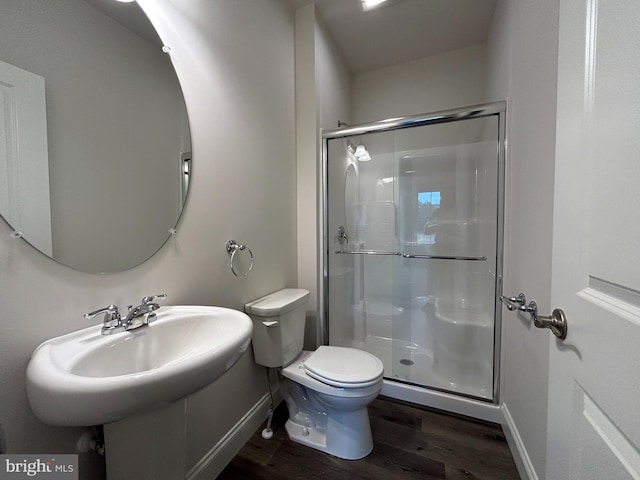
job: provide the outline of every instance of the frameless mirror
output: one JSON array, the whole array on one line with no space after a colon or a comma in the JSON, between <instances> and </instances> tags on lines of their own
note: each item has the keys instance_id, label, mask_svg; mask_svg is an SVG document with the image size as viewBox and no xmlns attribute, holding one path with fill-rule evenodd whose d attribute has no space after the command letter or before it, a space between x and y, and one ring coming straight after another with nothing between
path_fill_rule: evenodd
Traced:
<instances>
[{"instance_id":1,"label":"frameless mirror","mask_svg":"<svg viewBox=\"0 0 640 480\"><path fill-rule=\"evenodd\" d=\"M138 265L153 255L170 237L184 206L191 167L190 137L186 110L180 86L169 56L163 52L160 40L144 14L135 3L121 3L110 0L3 0L0 6L0 182L0 213L10 226L37 249L59 262L78 270L89 272L118 272Z\"/></svg>"}]
</instances>

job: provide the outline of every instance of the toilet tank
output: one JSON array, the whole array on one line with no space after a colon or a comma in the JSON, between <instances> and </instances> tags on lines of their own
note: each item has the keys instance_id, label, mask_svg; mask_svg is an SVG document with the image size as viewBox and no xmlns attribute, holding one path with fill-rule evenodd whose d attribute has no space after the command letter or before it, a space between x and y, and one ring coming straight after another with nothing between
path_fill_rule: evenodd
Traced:
<instances>
[{"instance_id":1,"label":"toilet tank","mask_svg":"<svg viewBox=\"0 0 640 480\"><path fill-rule=\"evenodd\" d=\"M253 321L254 326L252 340L255 363L269 367L277 367L286 366L294 360L302 350L304 337L305 321L309 291L302 289L284 289L245 304L245 311Z\"/></svg>"}]
</instances>

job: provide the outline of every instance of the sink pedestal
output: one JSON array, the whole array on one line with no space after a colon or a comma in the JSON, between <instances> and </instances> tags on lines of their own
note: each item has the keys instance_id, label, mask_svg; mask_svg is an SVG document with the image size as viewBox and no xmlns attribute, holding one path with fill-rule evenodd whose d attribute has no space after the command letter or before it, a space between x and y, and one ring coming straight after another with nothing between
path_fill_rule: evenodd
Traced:
<instances>
[{"instance_id":1,"label":"sink pedestal","mask_svg":"<svg viewBox=\"0 0 640 480\"><path fill-rule=\"evenodd\" d=\"M226 376L184 399L154 410L104 425L107 480L210 480L219 474L267 418L271 403L271 397L267 391L260 398L248 397L240 379L262 379L261 370L253 378L251 372L255 367L252 356L246 356L235 366L236 372ZM272 385L275 405L282 401L277 385ZM240 419L228 418L233 410L246 412ZM229 398L236 398L233 408L229 407Z\"/></svg>"},{"instance_id":2,"label":"sink pedestal","mask_svg":"<svg viewBox=\"0 0 640 480\"><path fill-rule=\"evenodd\" d=\"M185 455L186 435L186 400L182 400L144 414L133 416L117 422L104 424L106 455L107 480L138 480L143 479L166 480L184 479L186 475Z\"/></svg>"}]
</instances>

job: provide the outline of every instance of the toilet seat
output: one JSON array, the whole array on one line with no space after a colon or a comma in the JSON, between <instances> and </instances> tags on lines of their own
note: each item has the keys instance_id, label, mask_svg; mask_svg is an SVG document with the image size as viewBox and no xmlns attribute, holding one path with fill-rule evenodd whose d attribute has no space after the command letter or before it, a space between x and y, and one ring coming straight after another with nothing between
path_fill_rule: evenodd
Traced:
<instances>
[{"instance_id":1,"label":"toilet seat","mask_svg":"<svg viewBox=\"0 0 640 480\"><path fill-rule=\"evenodd\" d=\"M383 375L384 367L381 361L370 353L352 348L329 346L321 346L303 361L304 370L307 375L319 381L332 386L343 388L361 388L370 386L379 382Z\"/></svg>"}]
</instances>

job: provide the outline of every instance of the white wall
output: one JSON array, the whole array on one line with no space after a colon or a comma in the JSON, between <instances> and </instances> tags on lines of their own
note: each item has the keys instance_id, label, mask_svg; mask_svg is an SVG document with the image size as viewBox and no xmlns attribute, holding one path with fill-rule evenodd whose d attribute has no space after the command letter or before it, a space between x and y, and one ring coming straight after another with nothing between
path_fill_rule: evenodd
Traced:
<instances>
[{"instance_id":1,"label":"white wall","mask_svg":"<svg viewBox=\"0 0 640 480\"><path fill-rule=\"evenodd\" d=\"M487 101L508 98L507 142L507 189L506 193L504 293L511 296L523 291L529 300L536 300L541 311L550 311L551 254L554 167L558 23L558 1L499 0L487 46ZM544 478L546 459L546 422L547 414L549 331L534 328L529 320L503 308L502 382L502 398L511 436L511 444L524 459L520 467L523 478Z\"/></svg>"},{"instance_id":2,"label":"white wall","mask_svg":"<svg viewBox=\"0 0 640 480\"><path fill-rule=\"evenodd\" d=\"M321 208L320 152L321 138L319 130L337 128L338 120L349 123L351 116L351 76L349 71L318 16L314 4L298 8L295 15L296 61L296 135L297 167L297 220L298 276L299 287L309 289L311 293L308 308L305 339L305 348L316 348L319 332L317 307L319 295L319 265L318 218L322 215Z\"/></svg>"},{"instance_id":3,"label":"white wall","mask_svg":"<svg viewBox=\"0 0 640 480\"><path fill-rule=\"evenodd\" d=\"M169 293L166 303L218 305L242 309L245 302L283 287L296 285L296 247L294 109L294 16L281 0L219 2L168 0L139 0L140 5L148 12L165 43L171 46L174 62L183 87L192 130L194 175L189 199L176 236L154 257L139 267L119 274L97 275L80 273L59 265L38 253L21 240L9 238L10 228L0 221L0 422L6 433L8 453L73 453L81 429L51 428L34 418L27 403L24 378L28 358L37 345L46 339L84 327L88 323L81 317L86 311L112 303L124 306L152 293ZM208 403L199 398L197 404L206 406L201 413L210 426L210 442L215 443L267 392L264 370L254 365L250 350L233 369L206 391ZM248 278L236 279L230 271L224 243L233 238L250 246L255 256L255 266ZM94 454L81 455L81 479L100 478L101 462Z\"/></svg>"},{"instance_id":4,"label":"white wall","mask_svg":"<svg viewBox=\"0 0 640 480\"><path fill-rule=\"evenodd\" d=\"M352 86L353 123L364 123L388 118L419 114L483 103L484 91L485 45L476 45L445 53L354 75Z\"/></svg>"},{"instance_id":5,"label":"white wall","mask_svg":"<svg viewBox=\"0 0 640 480\"><path fill-rule=\"evenodd\" d=\"M316 76L318 84L319 104L319 127L326 130L338 128L338 121L351 123L351 94L352 76L345 62L320 18L316 15L315 41L316 51Z\"/></svg>"}]
</instances>

